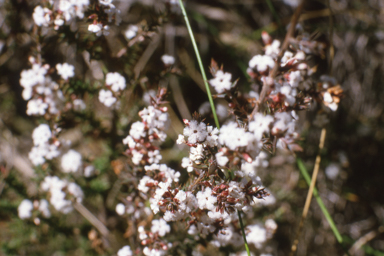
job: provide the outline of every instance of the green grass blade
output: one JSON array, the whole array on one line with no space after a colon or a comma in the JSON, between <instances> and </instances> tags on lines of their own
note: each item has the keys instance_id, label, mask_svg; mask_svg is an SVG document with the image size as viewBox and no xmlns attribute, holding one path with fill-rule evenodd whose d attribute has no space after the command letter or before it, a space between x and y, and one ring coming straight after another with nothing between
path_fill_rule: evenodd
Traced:
<instances>
[{"instance_id":1,"label":"green grass blade","mask_svg":"<svg viewBox=\"0 0 384 256\"><path fill-rule=\"evenodd\" d=\"M326 208L316 188L315 189L314 187L313 194L317 201L319 206L321 209L333 232L338 242L341 244L343 243L343 240L332 218ZM310 185L311 181L310 175L309 175L307 170L302 161L300 158L297 158L297 164L302 174L308 185Z\"/></svg>"},{"instance_id":2,"label":"green grass blade","mask_svg":"<svg viewBox=\"0 0 384 256\"><path fill-rule=\"evenodd\" d=\"M193 32L191 28L187 14L183 4L182 0L179 0L180 7L185 20L186 24L192 43L199 66L204 82L207 92L208 97L212 111L216 127L220 130L220 126L219 123L214 104L212 96L204 68L202 62L200 55L194 36Z\"/></svg>"}]
</instances>

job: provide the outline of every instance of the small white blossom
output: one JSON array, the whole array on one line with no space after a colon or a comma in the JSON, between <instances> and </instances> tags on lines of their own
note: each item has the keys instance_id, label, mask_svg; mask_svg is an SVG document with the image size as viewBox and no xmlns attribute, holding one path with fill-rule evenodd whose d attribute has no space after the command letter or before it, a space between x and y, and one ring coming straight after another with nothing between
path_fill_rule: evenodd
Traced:
<instances>
[{"instance_id":1,"label":"small white blossom","mask_svg":"<svg viewBox=\"0 0 384 256\"><path fill-rule=\"evenodd\" d=\"M101 89L99 93L99 97L98 97L100 102L104 104L105 106L110 107L118 100L114 97L113 98L112 92L108 90Z\"/></svg>"},{"instance_id":2,"label":"small white blossom","mask_svg":"<svg viewBox=\"0 0 384 256\"><path fill-rule=\"evenodd\" d=\"M247 238L248 243L254 244L256 248L261 248L262 244L267 241L267 234L266 230L262 227L256 224L257 225L250 225L246 228L251 231L246 235L246 240Z\"/></svg>"},{"instance_id":3,"label":"small white blossom","mask_svg":"<svg viewBox=\"0 0 384 256\"><path fill-rule=\"evenodd\" d=\"M41 124L37 127L36 127L32 133L33 144L37 146L46 144L48 142L52 135L51 131L48 125L46 124Z\"/></svg>"},{"instance_id":4,"label":"small white blossom","mask_svg":"<svg viewBox=\"0 0 384 256\"><path fill-rule=\"evenodd\" d=\"M215 205L213 205L217 202L217 198L211 195L212 193L212 192L211 188L207 187L206 187L204 192L200 191L197 193L196 198L198 200L198 204L200 209L206 209L211 210L215 209Z\"/></svg>"},{"instance_id":5,"label":"small white blossom","mask_svg":"<svg viewBox=\"0 0 384 256\"><path fill-rule=\"evenodd\" d=\"M32 216L33 204L30 200L26 199L24 199L20 204L18 207L18 214L19 218L24 219L30 218Z\"/></svg>"},{"instance_id":6,"label":"small white blossom","mask_svg":"<svg viewBox=\"0 0 384 256\"><path fill-rule=\"evenodd\" d=\"M118 215L122 215L124 214L126 209L124 204L120 203L119 202L116 206L115 210Z\"/></svg>"},{"instance_id":7,"label":"small white blossom","mask_svg":"<svg viewBox=\"0 0 384 256\"><path fill-rule=\"evenodd\" d=\"M35 100L34 99L30 100L27 105L27 112L26 110L27 115L43 115L45 114L47 109L48 109L48 104L44 102L43 101L43 100L39 98Z\"/></svg>"},{"instance_id":8,"label":"small white blossom","mask_svg":"<svg viewBox=\"0 0 384 256\"><path fill-rule=\"evenodd\" d=\"M117 252L117 256L133 256L133 252L131 250L130 246L127 245L123 247Z\"/></svg>"},{"instance_id":9,"label":"small white blossom","mask_svg":"<svg viewBox=\"0 0 384 256\"><path fill-rule=\"evenodd\" d=\"M49 26L50 19L50 15L51 11L47 8L44 8L38 5L38 6L35 7L33 15L33 18L36 25L42 27L40 26L45 26L45 27Z\"/></svg>"},{"instance_id":10,"label":"small white blossom","mask_svg":"<svg viewBox=\"0 0 384 256\"><path fill-rule=\"evenodd\" d=\"M63 172L68 173L73 172L73 173L77 172L80 168L82 164L82 158L81 154L76 151L71 149L67 153L62 156L61 161L61 167L63 171Z\"/></svg>"},{"instance_id":11,"label":"small white blossom","mask_svg":"<svg viewBox=\"0 0 384 256\"><path fill-rule=\"evenodd\" d=\"M158 220L152 220L152 224L151 231L153 233L157 233L162 237L166 234L170 232L170 227L163 218Z\"/></svg>"},{"instance_id":12,"label":"small white blossom","mask_svg":"<svg viewBox=\"0 0 384 256\"><path fill-rule=\"evenodd\" d=\"M61 77L62 79L67 80L69 78L74 76L74 66L67 63L60 64L60 63L56 65L56 68L58 73Z\"/></svg>"},{"instance_id":13,"label":"small white blossom","mask_svg":"<svg viewBox=\"0 0 384 256\"><path fill-rule=\"evenodd\" d=\"M42 214L45 218L49 218L51 215L51 213L49 209L49 205L47 200L43 199L41 199L39 203L39 205L38 209Z\"/></svg>"},{"instance_id":14,"label":"small white blossom","mask_svg":"<svg viewBox=\"0 0 384 256\"><path fill-rule=\"evenodd\" d=\"M106 78L106 84L110 86L112 91L117 92L126 88L126 82L125 78L118 73L116 72L113 73L107 73Z\"/></svg>"},{"instance_id":15,"label":"small white blossom","mask_svg":"<svg viewBox=\"0 0 384 256\"><path fill-rule=\"evenodd\" d=\"M133 123L129 132L129 133L133 138L137 140L141 138L141 137L145 137L146 133L145 132L145 126L142 122L136 121L138 122Z\"/></svg>"},{"instance_id":16,"label":"small white blossom","mask_svg":"<svg viewBox=\"0 0 384 256\"><path fill-rule=\"evenodd\" d=\"M273 40L272 44L266 46L265 49L265 54L270 56L273 57L277 57L278 53L279 55L280 49L280 41L278 40Z\"/></svg>"},{"instance_id":17,"label":"small white blossom","mask_svg":"<svg viewBox=\"0 0 384 256\"><path fill-rule=\"evenodd\" d=\"M273 59L270 56L266 55L255 55L249 62L249 67L258 71L259 72L263 72L268 70L268 68L271 69L274 67L275 63Z\"/></svg>"},{"instance_id":18,"label":"small white blossom","mask_svg":"<svg viewBox=\"0 0 384 256\"><path fill-rule=\"evenodd\" d=\"M219 94L231 89L232 81L231 83L232 75L229 73L225 73L221 70L218 70L216 73L214 78L210 80L209 81L210 85L214 87L215 89Z\"/></svg>"},{"instance_id":19,"label":"small white blossom","mask_svg":"<svg viewBox=\"0 0 384 256\"><path fill-rule=\"evenodd\" d=\"M162 62L167 66L173 65L175 62L175 58L173 56L167 55L163 55L161 58Z\"/></svg>"},{"instance_id":20,"label":"small white blossom","mask_svg":"<svg viewBox=\"0 0 384 256\"><path fill-rule=\"evenodd\" d=\"M213 126L207 126L207 135L206 140L204 144L210 147L213 147L218 145L218 136L219 130L215 127L214 129Z\"/></svg>"},{"instance_id":21,"label":"small white blossom","mask_svg":"<svg viewBox=\"0 0 384 256\"><path fill-rule=\"evenodd\" d=\"M138 26L134 25L130 25L127 30L126 30L124 34L127 39L130 40L136 36L138 31Z\"/></svg>"},{"instance_id":22,"label":"small white blossom","mask_svg":"<svg viewBox=\"0 0 384 256\"><path fill-rule=\"evenodd\" d=\"M204 141L206 137L208 134L206 130L206 124L202 122L199 123L195 120L191 120L188 126L184 128L183 133L186 136L188 136L188 143L195 144L195 143Z\"/></svg>"}]
</instances>

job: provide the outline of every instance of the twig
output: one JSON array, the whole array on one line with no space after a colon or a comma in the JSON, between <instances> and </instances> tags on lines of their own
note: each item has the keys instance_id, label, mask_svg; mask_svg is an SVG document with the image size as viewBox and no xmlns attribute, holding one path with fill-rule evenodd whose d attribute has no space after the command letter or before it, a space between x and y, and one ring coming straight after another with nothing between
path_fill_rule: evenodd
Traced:
<instances>
[{"instance_id":1,"label":"twig","mask_svg":"<svg viewBox=\"0 0 384 256\"><path fill-rule=\"evenodd\" d=\"M160 42L161 37L159 32L153 36L152 40L149 44L140 58L136 64L134 68L135 79L137 79L140 75L141 72L144 68L146 64L157 48Z\"/></svg>"},{"instance_id":2,"label":"twig","mask_svg":"<svg viewBox=\"0 0 384 256\"><path fill-rule=\"evenodd\" d=\"M330 44L329 51L329 73L332 77L332 65L334 57L334 53L333 36L333 14L331 9L330 2L329 0L326 1L328 7L329 13L329 28L330 26L329 33L329 40Z\"/></svg>"},{"instance_id":3,"label":"twig","mask_svg":"<svg viewBox=\"0 0 384 256\"><path fill-rule=\"evenodd\" d=\"M292 256L297 249L297 246L299 242L299 238L304 222L305 219L307 215L311 201L313 192L314 190L317 177L321 160L321 151L323 148L326 134L326 130L324 127L321 132L319 148L319 150L318 154L316 158L314 169L312 176L310 187L308 191L306 200L301 219L299 225L297 233L292 246L291 249L291 253L290 255Z\"/></svg>"},{"instance_id":4,"label":"twig","mask_svg":"<svg viewBox=\"0 0 384 256\"><path fill-rule=\"evenodd\" d=\"M171 74L169 78L169 82L171 89L173 93L174 100L178 110L180 113L182 118L185 118L190 120L192 117L189 110L181 91L180 88L179 82L176 76L172 74Z\"/></svg>"},{"instance_id":5,"label":"twig","mask_svg":"<svg viewBox=\"0 0 384 256\"><path fill-rule=\"evenodd\" d=\"M316 188L314 188L313 193L314 196L321 210L336 238L338 242L342 247L342 248L348 256L349 256L348 250L345 247L343 243L343 239L334 222L332 218L324 204ZM300 158L297 158L297 164L299 168L299 169L308 185L309 187L311 183L311 179L303 163Z\"/></svg>"},{"instance_id":6,"label":"twig","mask_svg":"<svg viewBox=\"0 0 384 256\"><path fill-rule=\"evenodd\" d=\"M381 226L376 230L374 230L366 234L357 240L350 249L349 252L352 255L354 255L357 251L360 248L365 244L367 243L382 233L384 233L384 227L382 226Z\"/></svg>"},{"instance_id":7,"label":"twig","mask_svg":"<svg viewBox=\"0 0 384 256\"><path fill-rule=\"evenodd\" d=\"M107 240L108 234L109 236L109 231L105 225L88 210L85 206L80 203L75 202L73 205L76 210L86 219L100 232L102 236L104 236Z\"/></svg>"},{"instance_id":8,"label":"twig","mask_svg":"<svg viewBox=\"0 0 384 256\"><path fill-rule=\"evenodd\" d=\"M279 64L283 55L285 51L288 47L290 38L293 36L295 29L296 25L298 21L303 8L304 2L306 1L302 0L301 4L298 7L295 11L291 19L290 26L287 33L283 43L280 51L278 55L277 60L273 69L269 76L269 80L273 80L277 74L280 65ZM251 114L250 119L251 120L254 115L255 114L260 110L263 102L264 102L265 98L266 97L270 87L269 83L267 81L263 82L263 86L262 91L261 91L259 100Z\"/></svg>"}]
</instances>

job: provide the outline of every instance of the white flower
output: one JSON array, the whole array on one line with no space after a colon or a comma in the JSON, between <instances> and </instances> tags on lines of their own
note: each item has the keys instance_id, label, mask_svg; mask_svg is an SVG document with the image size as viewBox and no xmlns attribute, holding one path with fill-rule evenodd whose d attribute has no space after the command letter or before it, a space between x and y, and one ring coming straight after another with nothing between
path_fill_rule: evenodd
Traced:
<instances>
[{"instance_id":1,"label":"white flower","mask_svg":"<svg viewBox=\"0 0 384 256\"><path fill-rule=\"evenodd\" d=\"M329 179L334 180L336 179L340 172L340 166L334 163L332 163L326 167L325 172L326 175Z\"/></svg>"},{"instance_id":2,"label":"white flower","mask_svg":"<svg viewBox=\"0 0 384 256\"><path fill-rule=\"evenodd\" d=\"M219 130L215 127L214 129L213 126L207 126L207 135L206 140L204 144L210 147L213 147L218 145L218 136Z\"/></svg>"},{"instance_id":3,"label":"white flower","mask_svg":"<svg viewBox=\"0 0 384 256\"><path fill-rule=\"evenodd\" d=\"M117 252L117 256L133 256L133 252L131 250L130 246L127 245L123 247Z\"/></svg>"},{"instance_id":4,"label":"white flower","mask_svg":"<svg viewBox=\"0 0 384 256\"><path fill-rule=\"evenodd\" d=\"M187 197L185 192L182 190L181 190L176 194L175 198L179 200L179 202L183 202L185 201Z\"/></svg>"},{"instance_id":5,"label":"white flower","mask_svg":"<svg viewBox=\"0 0 384 256\"><path fill-rule=\"evenodd\" d=\"M110 107L118 100L114 97L113 98L112 92L108 90L101 89L99 93L99 101L105 105L105 106Z\"/></svg>"},{"instance_id":6,"label":"white flower","mask_svg":"<svg viewBox=\"0 0 384 256\"><path fill-rule=\"evenodd\" d=\"M211 210L215 209L215 205L213 205L217 202L217 198L211 195L212 193L212 192L211 188L207 187L206 187L204 192L200 191L197 193L196 198L198 200L198 204L200 209L206 209Z\"/></svg>"},{"instance_id":7,"label":"white flower","mask_svg":"<svg viewBox=\"0 0 384 256\"><path fill-rule=\"evenodd\" d=\"M296 100L294 96L293 95L295 94L294 91L291 86L287 85L285 85L280 88L280 93L284 95L285 97L284 101L286 106L293 106Z\"/></svg>"},{"instance_id":8,"label":"white flower","mask_svg":"<svg viewBox=\"0 0 384 256\"><path fill-rule=\"evenodd\" d=\"M44 199L41 199L39 203L39 205L38 209L42 214L45 218L49 218L51 215L49 208L48 201Z\"/></svg>"},{"instance_id":9,"label":"white flower","mask_svg":"<svg viewBox=\"0 0 384 256\"><path fill-rule=\"evenodd\" d=\"M117 92L126 88L126 82L125 78L118 73L116 72L113 73L107 73L106 78L106 84L110 86L112 91Z\"/></svg>"},{"instance_id":10,"label":"white flower","mask_svg":"<svg viewBox=\"0 0 384 256\"><path fill-rule=\"evenodd\" d=\"M32 69L26 70L21 71L20 85L25 88L30 88L38 84L44 84L46 77L45 79L45 74L46 74L49 67L48 65L41 66L40 64L32 64ZM26 98L23 99L27 100Z\"/></svg>"},{"instance_id":11,"label":"white flower","mask_svg":"<svg viewBox=\"0 0 384 256\"><path fill-rule=\"evenodd\" d=\"M178 137L177 141L175 142L178 144L182 144L186 143L185 139L183 135L179 134Z\"/></svg>"},{"instance_id":12,"label":"white flower","mask_svg":"<svg viewBox=\"0 0 384 256\"><path fill-rule=\"evenodd\" d=\"M274 121L272 116L268 115L264 115L260 113L258 113L254 115L254 120L249 123L249 130L253 132L257 140L261 140L264 133L269 134L270 127L269 129L270 124Z\"/></svg>"},{"instance_id":13,"label":"white flower","mask_svg":"<svg viewBox=\"0 0 384 256\"><path fill-rule=\"evenodd\" d=\"M136 143L132 136L128 135L125 139L122 140L123 144L128 145L129 148L134 148L136 147Z\"/></svg>"},{"instance_id":14,"label":"white flower","mask_svg":"<svg viewBox=\"0 0 384 256\"><path fill-rule=\"evenodd\" d=\"M48 142L52 135L51 131L48 125L46 124L40 124L39 126L35 128L32 134L32 136L33 142L35 146L43 145L47 143L49 143Z\"/></svg>"},{"instance_id":15,"label":"white flower","mask_svg":"<svg viewBox=\"0 0 384 256\"><path fill-rule=\"evenodd\" d=\"M219 94L231 89L231 85L232 85L231 81L232 75L229 73L225 73L221 70L218 70L215 75L215 78L209 80L210 85L214 87L217 92Z\"/></svg>"},{"instance_id":16,"label":"white flower","mask_svg":"<svg viewBox=\"0 0 384 256\"><path fill-rule=\"evenodd\" d=\"M159 236L163 237L165 234L170 232L170 227L164 219L160 219L158 220L152 220L152 224L151 231L153 233L158 233L159 235Z\"/></svg>"},{"instance_id":17,"label":"white flower","mask_svg":"<svg viewBox=\"0 0 384 256\"><path fill-rule=\"evenodd\" d=\"M136 121L138 122L133 123L129 132L129 133L133 138L137 140L141 138L146 136L145 130L145 126L142 122Z\"/></svg>"},{"instance_id":18,"label":"white flower","mask_svg":"<svg viewBox=\"0 0 384 256\"><path fill-rule=\"evenodd\" d=\"M200 160L204 159L205 155L204 153L204 149L202 144L198 144L197 147L192 147L190 148L190 152L189 159L192 161Z\"/></svg>"},{"instance_id":19,"label":"white flower","mask_svg":"<svg viewBox=\"0 0 384 256\"><path fill-rule=\"evenodd\" d=\"M103 5L110 7L113 6L114 8L114 5L112 3L113 0L99 0L99 2L102 6Z\"/></svg>"},{"instance_id":20,"label":"white flower","mask_svg":"<svg viewBox=\"0 0 384 256\"><path fill-rule=\"evenodd\" d=\"M289 51L285 51L284 54L284 55L281 60L281 62L283 65L284 67L290 59L293 58L293 53Z\"/></svg>"},{"instance_id":21,"label":"white flower","mask_svg":"<svg viewBox=\"0 0 384 256\"><path fill-rule=\"evenodd\" d=\"M37 166L42 164L45 163L45 159L44 156L45 156L47 152L46 147L33 147L29 153L29 155L28 156L34 166Z\"/></svg>"},{"instance_id":22,"label":"white flower","mask_svg":"<svg viewBox=\"0 0 384 256\"><path fill-rule=\"evenodd\" d=\"M39 98L35 100L30 100L27 105L27 112L26 110L27 115L43 115L45 114L48 107L48 104L44 102L43 101L43 100Z\"/></svg>"},{"instance_id":23,"label":"white flower","mask_svg":"<svg viewBox=\"0 0 384 256\"><path fill-rule=\"evenodd\" d=\"M24 219L30 218L32 216L33 204L30 200L26 199L24 199L20 204L18 207L18 214L19 218Z\"/></svg>"},{"instance_id":24,"label":"white flower","mask_svg":"<svg viewBox=\"0 0 384 256\"><path fill-rule=\"evenodd\" d=\"M125 213L125 209L126 209L124 204L120 203L119 202L116 206L115 210L118 215L123 215Z\"/></svg>"},{"instance_id":25,"label":"white flower","mask_svg":"<svg viewBox=\"0 0 384 256\"><path fill-rule=\"evenodd\" d=\"M255 55L249 62L249 66L251 69L255 69L259 72L263 72L268 70L268 68L271 69L274 67L275 63L273 59L270 56L266 55Z\"/></svg>"},{"instance_id":26,"label":"white flower","mask_svg":"<svg viewBox=\"0 0 384 256\"><path fill-rule=\"evenodd\" d=\"M124 34L127 39L129 40L133 38L137 35L138 29L139 28L135 25L130 25L127 30L126 30Z\"/></svg>"},{"instance_id":27,"label":"white flower","mask_svg":"<svg viewBox=\"0 0 384 256\"><path fill-rule=\"evenodd\" d=\"M238 127L238 124L235 122L229 122L228 124L223 126L220 130L219 140L219 144L226 145L229 149L234 150L239 147L243 147L247 146L249 142L252 138L249 137L253 135L252 134L247 132L246 133L244 129Z\"/></svg>"},{"instance_id":28,"label":"white flower","mask_svg":"<svg viewBox=\"0 0 384 256\"><path fill-rule=\"evenodd\" d=\"M66 154L62 156L61 161L61 167L63 171L63 172L68 173L73 172L73 173L78 171L82 164L82 158L81 154L76 151L71 149Z\"/></svg>"},{"instance_id":29,"label":"white flower","mask_svg":"<svg viewBox=\"0 0 384 256\"><path fill-rule=\"evenodd\" d=\"M175 62L175 58L173 56L167 55L163 55L161 58L162 62L166 65L169 66L174 64Z\"/></svg>"},{"instance_id":30,"label":"white flower","mask_svg":"<svg viewBox=\"0 0 384 256\"><path fill-rule=\"evenodd\" d=\"M298 71L293 71L289 73L289 83L291 87L298 87L299 85L299 81L300 83L303 79L301 75L301 73L298 69Z\"/></svg>"},{"instance_id":31,"label":"white flower","mask_svg":"<svg viewBox=\"0 0 384 256\"><path fill-rule=\"evenodd\" d=\"M191 120L188 126L184 128L183 133L186 136L188 136L188 143L195 144L195 143L204 141L206 137L208 134L206 130L206 124L202 122L199 123L195 120Z\"/></svg>"},{"instance_id":32,"label":"white flower","mask_svg":"<svg viewBox=\"0 0 384 256\"><path fill-rule=\"evenodd\" d=\"M85 110L86 106L83 100L81 99L76 99L74 100L73 101L73 109L76 111L81 111Z\"/></svg>"},{"instance_id":33,"label":"white flower","mask_svg":"<svg viewBox=\"0 0 384 256\"><path fill-rule=\"evenodd\" d=\"M95 172L95 167L91 165L89 165L85 167L83 173L84 176L87 177L91 177Z\"/></svg>"},{"instance_id":34,"label":"white flower","mask_svg":"<svg viewBox=\"0 0 384 256\"><path fill-rule=\"evenodd\" d=\"M191 160L187 157L184 157L182 160L182 164L180 165L184 168L188 168L187 169L188 172L192 172L194 168L193 169L193 164Z\"/></svg>"},{"instance_id":35,"label":"white flower","mask_svg":"<svg viewBox=\"0 0 384 256\"><path fill-rule=\"evenodd\" d=\"M276 40L273 40L272 44L266 46L265 49L265 54L270 56L273 57L277 57L277 55L278 55L280 51L279 46L280 48L280 41Z\"/></svg>"},{"instance_id":36,"label":"white flower","mask_svg":"<svg viewBox=\"0 0 384 256\"><path fill-rule=\"evenodd\" d=\"M248 243L250 243L254 244L256 248L261 248L262 244L267 240L267 233L265 229L260 226L256 224L257 225L250 225L246 228L250 230L250 231L246 236Z\"/></svg>"},{"instance_id":37,"label":"white flower","mask_svg":"<svg viewBox=\"0 0 384 256\"><path fill-rule=\"evenodd\" d=\"M38 5L39 6L36 6L34 10L33 17L34 21L37 26L45 26L45 27L49 26L50 19L50 15L51 11L47 8L44 8Z\"/></svg>"},{"instance_id":38,"label":"white flower","mask_svg":"<svg viewBox=\"0 0 384 256\"><path fill-rule=\"evenodd\" d=\"M273 134L284 133L282 132L287 132L289 133L294 131L294 122L292 122L292 118L290 114L286 112L280 112L275 114L276 121L271 131L272 131Z\"/></svg>"},{"instance_id":39,"label":"white flower","mask_svg":"<svg viewBox=\"0 0 384 256\"><path fill-rule=\"evenodd\" d=\"M155 150L153 151L149 151L148 154L148 163L152 164L153 163L159 163L162 158L162 155L161 155L159 150Z\"/></svg>"},{"instance_id":40,"label":"white flower","mask_svg":"<svg viewBox=\"0 0 384 256\"><path fill-rule=\"evenodd\" d=\"M58 73L61 77L62 79L66 80L70 77L73 77L74 75L74 66L67 63L60 64L60 63L56 65L56 68Z\"/></svg>"},{"instance_id":41,"label":"white flower","mask_svg":"<svg viewBox=\"0 0 384 256\"><path fill-rule=\"evenodd\" d=\"M148 192L150 187L146 185L149 183L151 183L155 185L157 184L157 182L148 176L143 176L143 177L140 181L138 186L138 190L144 192L142 193L146 193Z\"/></svg>"},{"instance_id":42,"label":"white flower","mask_svg":"<svg viewBox=\"0 0 384 256\"><path fill-rule=\"evenodd\" d=\"M102 25L100 24L90 24L88 27L88 31L95 33L99 33L101 31L102 27Z\"/></svg>"},{"instance_id":43,"label":"white flower","mask_svg":"<svg viewBox=\"0 0 384 256\"><path fill-rule=\"evenodd\" d=\"M220 152L215 155L217 163L220 166L225 166L228 162L229 161L228 157L225 156L223 152Z\"/></svg>"}]
</instances>

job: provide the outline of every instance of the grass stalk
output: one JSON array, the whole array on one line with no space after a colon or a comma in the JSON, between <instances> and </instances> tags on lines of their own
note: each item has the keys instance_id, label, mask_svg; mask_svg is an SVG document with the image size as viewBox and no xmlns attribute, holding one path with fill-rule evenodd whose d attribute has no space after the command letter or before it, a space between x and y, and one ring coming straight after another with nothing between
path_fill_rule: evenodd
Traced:
<instances>
[{"instance_id":1,"label":"grass stalk","mask_svg":"<svg viewBox=\"0 0 384 256\"><path fill-rule=\"evenodd\" d=\"M191 28L187 14L184 6L182 0L179 0L179 4L183 15L185 20L189 35L190 35L193 46L198 62L201 73L203 78L207 93L210 104L212 111L216 127L220 130L220 127L213 100L208 83L206 75L201 59L200 55L194 36L193 32ZM245 246L248 256L250 256L250 252L248 244L246 240L245 232L240 211L238 211L239 222L241 227Z\"/></svg>"},{"instance_id":2,"label":"grass stalk","mask_svg":"<svg viewBox=\"0 0 384 256\"><path fill-rule=\"evenodd\" d=\"M200 55L194 36L192 29L190 25L188 17L184 6L182 0L179 0L180 7L185 20L186 24L192 43L195 53L204 82L206 89L208 97L212 111L216 127L220 130L220 126L219 123L214 104L211 92L209 87L208 82L204 68L202 62Z\"/></svg>"},{"instance_id":3,"label":"grass stalk","mask_svg":"<svg viewBox=\"0 0 384 256\"><path fill-rule=\"evenodd\" d=\"M332 218L322 200L316 188L314 188L313 191L313 195L315 198L323 214L330 226L339 244L342 245L343 249L345 250L344 244L343 243L343 239L334 222ZM303 176L309 187L311 183L311 179L309 174L304 164L300 158L296 158L297 164L301 173ZM349 253L346 254L349 255Z\"/></svg>"}]
</instances>

